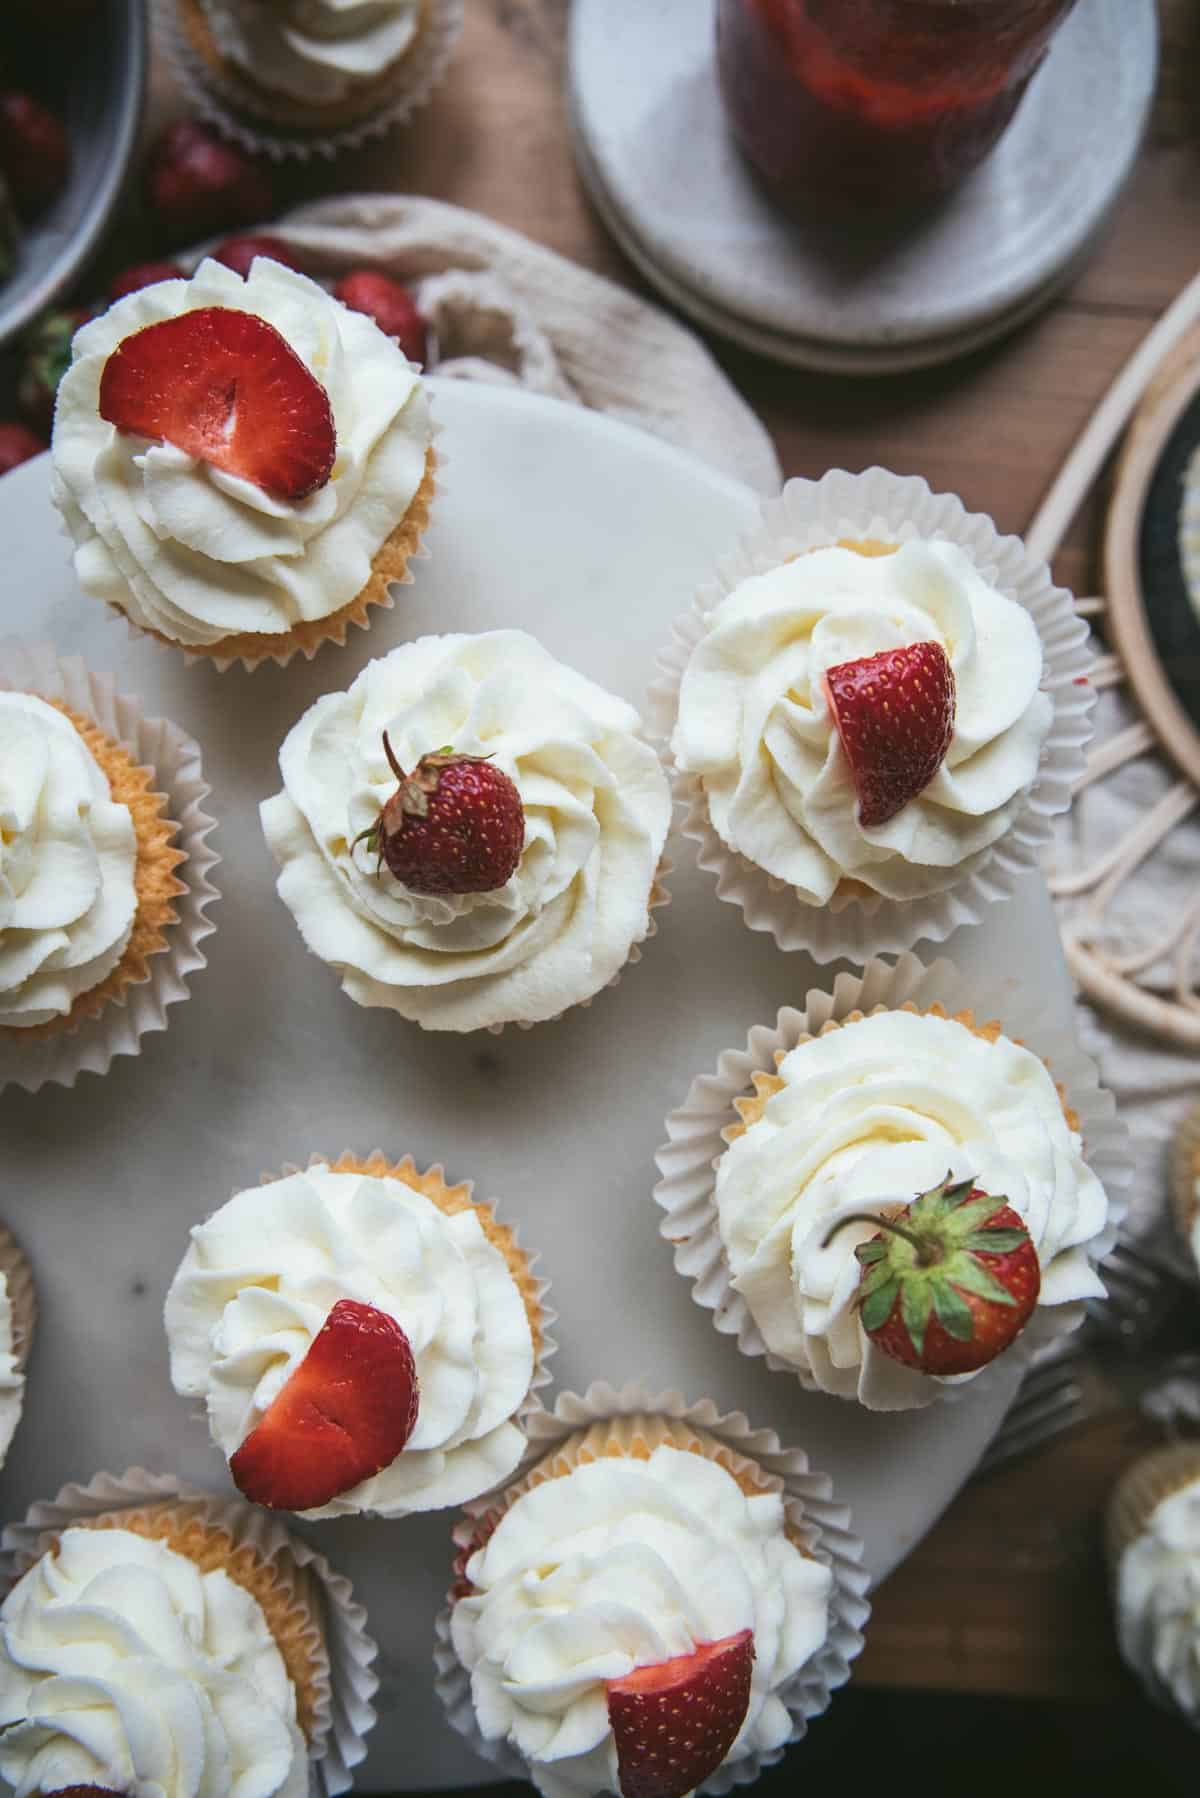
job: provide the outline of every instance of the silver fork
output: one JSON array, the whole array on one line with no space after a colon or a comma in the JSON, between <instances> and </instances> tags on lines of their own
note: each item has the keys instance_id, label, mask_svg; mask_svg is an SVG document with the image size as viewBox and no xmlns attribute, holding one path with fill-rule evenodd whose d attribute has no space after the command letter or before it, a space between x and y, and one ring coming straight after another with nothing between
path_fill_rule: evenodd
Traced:
<instances>
[{"instance_id":1,"label":"silver fork","mask_svg":"<svg viewBox=\"0 0 1200 1798\"><path fill-rule=\"evenodd\" d=\"M1190 1282L1168 1271L1147 1251L1145 1243L1123 1232L1100 1269L1107 1291L1107 1298L1087 1301L1090 1326L1119 1342L1130 1354L1141 1353L1158 1338L1186 1298L1195 1294Z\"/></svg>"},{"instance_id":2,"label":"silver fork","mask_svg":"<svg viewBox=\"0 0 1200 1798\"><path fill-rule=\"evenodd\" d=\"M993 1440L978 1464L977 1473L989 1472L998 1465L1041 1444L1088 1417L1095 1407L1083 1379L1084 1350L1077 1334L1051 1344L1040 1353L1023 1380Z\"/></svg>"}]
</instances>

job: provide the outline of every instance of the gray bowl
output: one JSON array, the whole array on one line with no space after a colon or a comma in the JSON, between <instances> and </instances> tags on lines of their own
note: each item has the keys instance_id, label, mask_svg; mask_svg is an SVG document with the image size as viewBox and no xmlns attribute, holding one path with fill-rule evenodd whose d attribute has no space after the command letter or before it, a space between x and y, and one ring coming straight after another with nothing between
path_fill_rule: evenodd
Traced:
<instances>
[{"instance_id":1,"label":"gray bowl","mask_svg":"<svg viewBox=\"0 0 1200 1798\"><path fill-rule=\"evenodd\" d=\"M137 139L145 95L148 34L144 0L100 0L84 40L73 44L71 54L63 57L61 83L51 101L64 115L73 155L68 183L52 207L22 233L13 274L0 285L0 345L9 341L71 285L96 248L119 199Z\"/></svg>"}]
</instances>

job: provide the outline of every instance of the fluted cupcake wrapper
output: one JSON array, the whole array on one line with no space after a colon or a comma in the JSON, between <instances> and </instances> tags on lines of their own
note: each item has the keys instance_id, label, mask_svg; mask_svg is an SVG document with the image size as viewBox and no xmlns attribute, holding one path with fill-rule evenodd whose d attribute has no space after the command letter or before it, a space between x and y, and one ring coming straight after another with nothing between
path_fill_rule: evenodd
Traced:
<instances>
[{"instance_id":1,"label":"fluted cupcake wrapper","mask_svg":"<svg viewBox=\"0 0 1200 1798\"><path fill-rule=\"evenodd\" d=\"M676 1270L691 1283L694 1302L712 1312L717 1331L735 1337L743 1354L765 1357L772 1370L794 1373L808 1390L818 1388L813 1373L771 1354L743 1295L735 1289L720 1232L716 1198L716 1166L726 1147L723 1131L739 1123L734 1101L750 1094L755 1073L775 1074L776 1058L831 1021L843 1022L852 1012L912 1005L923 1011L940 1004L950 1015L970 1010L981 1024L996 1018L1010 1035L1005 1015L1012 1010L1011 984L1003 980L967 982L953 963L944 958L927 967L911 953L894 962L874 957L860 975L839 974L828 990L810 989L803 1008L783 1007L773 1023L752 1028L744 1048L726 1050L713 1072L695 1078L683 1103L666 1120L667 1140L655 1154L661 1177L653 1193L664 1214L659 1231L673 1246ZM1078 1117L1086 1159L1105 1187L1109 1203L1106 1227L1088 1246L1089 1259L1099 1263L1109 1252L1126 1209L1125 1192L1133 1176L1128 1137L1111 1094L1100 1087L1097 1066L1079 1047L1070 1029L1047 1024L1027 1046L1045 1061ZM943 1380L911 1373L897 1364L895 1401L868 1408L907 1409L983 1391L1001 1364L999 1360L976 1375ZM1040 1307L1004 1359L1009 1367L1082 1322L1083 1303Z\"/></svg>"},{"instance_id":2,"label":"fluted cupcake wrapper","mask_svg":"<svg viewBox=\"0 0 1200 1798\"><path fill-rule=\"evenodd\" d=\"M321 1623L329 1671L316 1685L309 1743L310 1759L319 1763L330 1798L353 1789L352 1769L366 1757L366 1737L376 1720L373 1700L380 1684L374 1670L378 1647L367 1632L365 1608L356 1600L351 1583L305 1542L289 1533L272 1513L137 1467L118 1475L98 1473L87 1484L66 1484L54 1499L33 1504L22 1521L8 1525L0 1538L0 1575L7 1585L27 1571L64 1530L116 1513L166 1505L179 1508L228 1533L236 1546L247 1546L259 1560L273 1564L286 1586L292 1565L314 1582L321 1598Z\"/></svg>"},{"instance_id":3,"label":"fluted cupcake wrapper","mask_svg":"<svg viewBox=\"0 0 1200 1798\"><path fill-rule=\"evenodd\" d=\"M12 1313L13 1351L18 1368L24 1373L28 1363L37 1317L36 1288L32 1269L19 1243L7 1225L0 1223L0 1272L3 1276Z\"/></svg>"},{"instance_id":4,"label":"fluted cupcake wrapper","mask_svg":"<svg viewBox=\"0 0 1200 1798\"><path fill-rule=\"evenodd\" d=\"M1182 1709L1171 1687L1155 1672L1139 1627L1145 1628L1147 1619L1124 1609L1120 1600L1120 1572L1123 1553L1145 1530L1157 1506L1181 1489L1200 1481L1200 1442L1190 1441L1170 1444L1140 1457L1123 1474L1110 1495L1105 1515L1105 1548L1111 1595L1116 1620L1118 1645L1126 1665L1157 1704L1197 1727L1198 1717Z\"/></svg>"},{"instance_id":5,"label":"fluted cupcake wrapper","mask_svg":"<svg viewBox=\"0 0 1200 1798\"><path fill-rule=\"evenodd\" d=\"M136 699L118 692L112 676L91 673L79 657L59 657L51 644L0 641L0 690L22 691L60 702L90 719L141 766L154 770L158 790L167 796L167 815L178 826L174 841L184 858L174 872L185 889L172 900L178 921L165 927L166 949L147 958L148 979L131 985L98 1013L52 1035L25 1040L23 1032L0 1029L0 1094L9 1083L33 1093L49 1082L72 1087L81 1072L104 1074L117 1056L140 1054L143 1036L168 1026L167 1008L188 997L188 977L207 964L201 944L217 926L206 914L219 893L210 876L221 858L208 841L216 822L204 809L211 790L203 775L200 747L186 732L167 720L146 717Z\"/></svg>"},{"instance_id":6,"label":"fluted cupcake wrapper","mask_svg":"<svg viewBox=\"0 0 1200 1798\"><path fill-rule=\"evenodd\" d=\"M424 0L424 15L416 41L391 69L380 75L361 116L347 116L344 123L318 117L311 127L302 128L295 120L302 104L284 94L278 97L276 117L270 116L271 96L267 89L241 82L232 67L226 69L203 56L188 31L177 0L155 0L156 32L174 74L194 109L244 148L277 161L332 160L339 152L356 149L405 123L424 105L444 76L465 21L465 0Z\"/></svg>"},{"instance_id":7,"label":"fluted cupcake wrapper","mask_svg":"<svg viewBox=\"0 0 1200 1798\"><path fill-rule=\"evenodd\" d=\"M655 734L668 746L675 724L683 675L714 608L746 578L769 571L790 557L844 540L902 543L917 538L950 540L966 553L982 576L1031 614L1045 654L1041 686L1053 700L1053 719L1034 782L1002 838L968 862L945 892L904 902L858 891L838 892L826 907L805 904L791 888L724 843L713 826L701 777L675 768L667 748L675 798L684 809L683 834L698 845L699 866L717 876L717 897L740 906L750 928L771 934L783 950L802 949L822 963L845 958L862 964L874 954L903 952L920 941L943 942L959 925L979 923L988 905L1009 896L1019 876L1033 867L1053 834L1053 819L1069 808L1075 782L1084 770L1096 694L1089 681L1088 631L1069 592L1053 584L1047 564L1030 554L1018 538L1000 534L990 517L969 513L955 496L933 493L924 480L873 468L859 475L833 470L818 481L790 480L778 499L765 503L759 527L720 562L714 576L674 624L672 639L658 656L658 674L648 693L648 717Z\"/></svg>"},{"instance_id":8,"label":"fluted cupcake wrapper","mask_svg":"<svg viewBox=\"0 0 1200 1798\"><path fill-rule=\"evenodd\" d=\"M825 1645L778 1692L792 1719L791 1742L803 1737L809 1720L827 1709L834 1691L849 1679L851 1663L860 1651L870 1607L866 1597L868 1578L862 1566L863 1544L853 1532L849 1509L837 1503L829 1476L811 1470L804 1451L785 1448L771 1429L755 1429L742 1412L722 1414L710 1399L689 1404L677 1390L658 1394L637 1382L617 1390L605 1382L594 1382L584 1394L560 1393L552 1412L543 1411L530 1423L528 1456L510 1484L522 1481L531 1469L575 1435L598 1423L612 1422L619 1437L620 1421L638 1415L684 1423L721 1445L737 1461L752 1463L783 1493L788 1520L804 1538L807 1551L830 1568L834 1579ZM528 1767L508 1742L485 1739L479 1730L471 1698L469 1675L454 1651L450 1634L451 1600L437 1619L435 1643L435 1686L450 1722L476 1752L512 1778L528 1778ZM783 1747L723 1765L699 1790L719 1795L750 1782L785 1753ZM453 1534L458 1549L468 1548L479 1520L489 1508L487 1499L471 1504Z\"/></svg>"},{"instance_id":9,"label":"fluted cupcake wrapper","mask_svg":"<svg viewBox=\"0 0 1200 1798\"><path fill-rule=\"evenodd\" d=\"M1170 1173L1170 1195L1173 1214L1189 1251L1189 1265L1193 1273L1200 1274L1200 1175L1200 1104L1190 1110L1177 1129L1172 1145Z\"/></svg>"}]
</instances>

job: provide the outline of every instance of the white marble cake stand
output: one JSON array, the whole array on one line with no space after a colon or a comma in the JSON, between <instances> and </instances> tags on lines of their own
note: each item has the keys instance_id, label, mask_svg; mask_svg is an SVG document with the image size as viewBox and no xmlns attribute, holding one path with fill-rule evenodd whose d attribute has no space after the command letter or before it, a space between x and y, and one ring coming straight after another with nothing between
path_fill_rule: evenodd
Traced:
<instances>
[{"instance_id":1,"label":"white marble cake stand","mask_svg":"<svg viewBox=\"0 0 1200 1798\"><path fill-rule=\"evenodd\" d=\"M560 1023L498 1037L427 1035L387 1013L357 1009L307 952L277 896L255 806L277 786L276 747L318 693L346 685L370 657L419 632L521 624L597 680L640 702L659 642L700 576L757 513L752 495L644 434L581 410L505 390L434 382L447 465L426 562L370 631L306 664L221 675L129 632L77 588L50 500L45 456L0 480L0 632L51 638L196 735L204 751L222 860L209 967L138 1058L119 1060L106 1077L0 1096L1 1211L33 1258L42 1306L25 1415L0 1479L0 1514L11 1519L67 1481L136 1464L225 1490L228 1476L201 1419L169 1389L161 1301L192 1224L263 1171L347 1147L412 1153L500 1198L552 1278L562 1347L552 1367L560 1386L636 1377L745 1411L806 1449L851 1504L877 1578L910 1551L970 1472L1011 1397L1016 1375L1006 1370L979 1400L891 1418L817 1395L741 1356L692 1302L657 1231L653 1153L692 1076L823 977L801 956L783 954L720 902L683 842L659 935L617 988ZM356 1582L383 1650L381 1716L357 1789L366 1792L456 1785L493 1777L443 1724L431 1690L433 1622L448 1582L449 1516L398 1523L332 1522L304 1530ZM1071 994L1043 884L1031 879L981 927L946 946L968 974L1013 970L1007 1021L1020 1030L1069 1014Z\"/></svg>"},{"instance_id":2,"label":"white marble cake stand","mask_svg":"<svg viewBox=\"0 0 1200 1798\"><path fill-rule=\"evenodd\" d=\"M1079 0L998 148L941 209L892 237L803 228L768 201L738 151L724 115L715 73L713 0L574 0L571 16L569 98L579 170L607 226L642 273L677 306L704 326L782 362L821 370L868 375L933 365L981 346L1033 316L1072 275L1120 191L1136 156L1154 90L1158 28L1153 0Z\"/></svg>"}]
</instances>

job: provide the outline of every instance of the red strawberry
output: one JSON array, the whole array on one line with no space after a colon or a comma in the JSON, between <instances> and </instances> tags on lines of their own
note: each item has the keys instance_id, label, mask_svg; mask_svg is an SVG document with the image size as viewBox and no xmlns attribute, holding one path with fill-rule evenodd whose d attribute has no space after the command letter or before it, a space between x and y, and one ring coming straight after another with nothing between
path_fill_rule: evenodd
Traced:
<instances>
[{"instance_id":1,"label":"red strawberry","mask_svg":"<svg viewBox=\"0 0 1200 1798\"><path fill-rule=\"evenodd\" d=\"M1040 1265L1027 1228L1005 1199L987 1195L969 1179L954 1183L948 1173L944 1181L889 1218L863 1216L857 1220L878 1223L881 1232L855 1248L863 1273L858 1298L863 1328L880 1349L901 1363L932 1375L962 1374L982 1368L1008 1347L1027 1323L1040 1293ZM840 1220L831 1236L850 1218Z\"/></svg>"},{"instance_id":2,"label":"red strawberry","mask_svg":"<svg viewBox=\"0 0 1200 1798\"><path fill-rule=\"evenodd\" d=\"M754 1656L753 1632L747 1630L607 1683L609 1717L616 1743L621 1798L683 1798L717 1769L731 1747L747 1713Z\"/></svg>"},{"instance_id":3,"label":"red strawberry","mask_svg":"<svg viewBox=\"0 0 1200 1798\"><path fill-rule=\"evenodd\" d=\"M519 792L512 780L486 758L459 754L446 747L423 757L410 775L399 766L385 732L383 746L399 785L376 821L354 840L364 840L397 879L414 891L429 894L461 894L494 890L504 885L518 866L524 845L524 812Z\"/></svg>"},{"instance_id":4,"label":"red strawberry","mask_svg":"<svg viewBox=\"0 0 1200 1798\"><path fill-rule=\"evenodd\" d=\"M232 236L226 239L210 252L214 258L244 278L248 276L253 259L260 256L269 258L298 272L306 272L292 247L278 237L265 233Z\"/></svg>"},{"instance_id":5,"label":"red strawberry","mask_svg":"<svg viewBox=\"0 0 1200 1798\"><path fill-rule=\"evenodd\" d=\"M61 120L29 94L10 89L0 93L0 164L18 210L27 217L36 216L52 203L64 186L70 169L70 146Z\"/></svg>"},{"instance_id":6,"label":"red strawberry","mask_svg":"<svg viewBox=\"0 0 1200 1798\"><path fill-rule=\"evenodd\" d=\"M100 415L121 430L173 444L193 456L257 484L269 493L297 501L328 481L336 453L335 427L327 394L279 332L260 316L235 309L208 306L152 324L125 337L105 363L98 394Z\"/></svg>"},{"instance_id":7,"label":"red strawberry","mask_svg":"<svg viewBox=\"0 0 1200 1798\"><path fill-rule=\"evenodd\" d=\"M175 263L161 260L134 265L124 270L112 279L109 285L107 296L110 303L137 291L165 280L179 278L182 272Z\"/></svg>"},{"instance_id":8,"label":"red strawberry","mask_svg":"<svg viewBox=\"0 0 1200 1798\"><path fill-rule=\"evenodd\" d=\"M231 1458L230 1467L237 1486L249 1500L272 1508L302 1510L319 1507L388 1466L401 1452L415 1425L420 1397L412 1349L402 1328L391 1316L367 1304L342 1299L335 1304L308 1351L254 1429Z\"/></svg>"},{"instance_id":9,"label":"red strawberry","mask_svg":"<svg viewBox=\"0 0 1200 1798\"><path fill-rule=\"evenodd\" d=\"M403 352L410 361L425 366L428 354L428 327L409 289L385 274L369 270L355 270L337 283L333 290L334 297L351 309L369 315L385 334L397 339Z\"/></svg>"},{"instance_id":10,"label":"red strawberry","mask_svg":"<svg viewBox=\"0 0 1200 1798\"><path fill-rule=\"evenodd\" d=\"M162 228L176 241L185 241L269 217L274 209L272 183L264 167L196 121L182 120L167 128L152 147L145 173L146 197Z\"/></svg>"},{"instance_id":11,"label":"red strawberry","mask_svg":"<svg viewBox=\"0 0 1200 1798\"><path fill-rule=\"evenodd\" d=\"M38 435L49 437L52 427L58 387L71 362L73 339L79 328L94 315L88 308L75 308L45 314L34 324L24 341L22 362L18 373L16 391L18 408L25 420Z\"/></svg>"},{"instance_id":12,"label":"red strawberry","mask_svg":"<svg viewBox=\"0 0 1200 1798\"><path fill-rule=\"evenodd\" d=\"M941 645L931 641L890 650L831 667L825 674L826 693L851 770L859 802L859 823L866 829L884 824L894 817L935 778L953 738L956 704L953 670Z\"/></svg>"},{"instance_id":13,"label":"red strawberry","mask_svg":"<svg viewBox=\"0 0 1200 1798\"><path fill-rule=\"evenodd\" d=\"M49 445L21 423L10 421L0 422L0 474L7 473L13 468L44 451Z\"/></svg>"}]
</instances>

